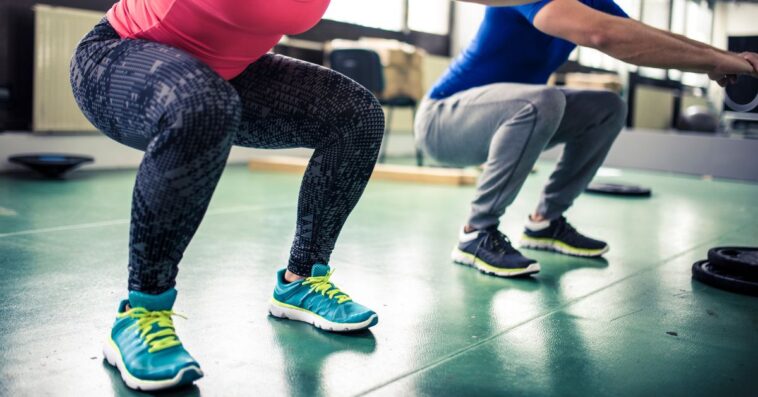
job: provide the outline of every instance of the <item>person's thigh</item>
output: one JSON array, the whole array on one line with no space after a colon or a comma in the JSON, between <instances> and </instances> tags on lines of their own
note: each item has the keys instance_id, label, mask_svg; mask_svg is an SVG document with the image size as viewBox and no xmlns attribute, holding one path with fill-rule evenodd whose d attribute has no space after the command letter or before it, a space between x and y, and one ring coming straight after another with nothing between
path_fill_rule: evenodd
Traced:
<instances>
[{"instance_id":1,"label":"person's thigh","mask_svg":"<svg viewBox=\"0 0 758 397\"><path fill-rule=\"evenodd\" d=\"M240 96L242 105L242 118L240 128L234 144L249 147L275 149L297 147L315 148L349 134L354 134L358 131L375 130L377 126L383 131L383 116L381 107L375 97L361 85L343 75L325 67L280 55L266 54L246 69L242 74L231 81ZM377 125L363 125L373 122Z\"/></svg>"},{"instance_id":2,"label":"person's thigh","mask_svg":"<svg viewBox=\"0 0 758 397\"><path fill-rule=\"evenodd\" d=\"M601 90L583 90L564 88L560 88L566 98L566 109L562 120L553 138L550 142L550 146L568 142L579 137L584 133L591 130L595 127L612 120L624 119L626 115L626 106L623 100L617 93Z\"/></svg>"},{"instance_id":3,"label":"person's thigh","mask_svg":"<svg viewBox=\"0 0 758 397\"><path fill-rule=\"evenodd\" d=\"M74 95L85 116L102 132L118 142L143 151L159 133L185 118L204 112L223 111L239 107L239 99L233 88L209 67L185 52L173 47L159 43L141 40L121 40L109 26L100 24L82 41L72 60L71 81Z\"/></svg>"},{"instance_id":4,"label":"person's thigh","mask_svg":"<svg viewBox=\"0 0 758 397\"><path fill-rule=\"evenodd\" d=\"M463 166L481 164L487 160L491 141L496 132L506 123L513 119L526 108L538 109L544 100L545 93L556 88L539 85L497 83L466 90L444 99L430 101L419 112L419 117L424 118L417 125L423 131L417 131L419 143L425 152L436 160L449 164Z\"/></svg>"}]
</instances>

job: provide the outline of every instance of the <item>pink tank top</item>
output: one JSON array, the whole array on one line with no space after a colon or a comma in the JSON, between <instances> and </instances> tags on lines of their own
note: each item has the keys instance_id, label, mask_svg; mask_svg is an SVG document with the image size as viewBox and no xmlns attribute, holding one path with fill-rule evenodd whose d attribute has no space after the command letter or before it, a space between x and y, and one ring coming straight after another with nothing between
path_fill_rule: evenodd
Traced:
<instances>
[{"instance_id":1,"label":"pink tank top","mask_svg":"<svg viewBox=\"0 0 758 397\"><path fill-rule=\"evenodd\" d=\"M161 43L182 49L202 61L227 80L234 78L252 63L275 46L284 34L297 34L306 31L318 23L328 7L330 0L120 0L107 13L108 21L122 38L138 38Z\"/></svg>"}]
</instances>

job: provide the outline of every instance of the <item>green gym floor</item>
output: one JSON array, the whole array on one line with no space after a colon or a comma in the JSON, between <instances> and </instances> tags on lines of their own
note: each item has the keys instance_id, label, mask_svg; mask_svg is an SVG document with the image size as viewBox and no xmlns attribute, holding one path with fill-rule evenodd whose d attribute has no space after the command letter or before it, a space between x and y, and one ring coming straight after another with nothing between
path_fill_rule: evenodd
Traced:
<instances>
[{"instance_id":1,"label":"green gym floor","mask_svg":"<svg viewBox=\"0 0 758 397\"><path fill-rule=\"evenodd\" d=\"M268 318L266 305L274 284L274 272L285 264L294 228L299 176L286 174L252 173L240 166L228 167L205 219L184 258L179 271L177 311L190 317L176 320L180 337L207 373L195 386L163 395L244 396L315 395L444 396L523 395L553 396L697 395L758 396L758 299L717 290L692 280L689 267L713 245L758 243L758 185L627 170L603 180L648 185L655 191L651 199L623 199L584 195L567 216L583 232L609 241L612 251L601 261L528 251L544 268L535 278L518 280L497 279L451 263L448 256L466 214L473 187L432 186L373 181L344 230L332 259L337 285L379 313L380 323L369 332L347 335L324 333L304 324ZM109 330L119 300L125 296L128 223L133 171L81 172L62 182L0 175L0 396L78 396L143 395L126 390L117 373L102 361L101 344ZM551 166L543 162L503 220L503 230L516 240Z\"/></svg>"}]
</instances>

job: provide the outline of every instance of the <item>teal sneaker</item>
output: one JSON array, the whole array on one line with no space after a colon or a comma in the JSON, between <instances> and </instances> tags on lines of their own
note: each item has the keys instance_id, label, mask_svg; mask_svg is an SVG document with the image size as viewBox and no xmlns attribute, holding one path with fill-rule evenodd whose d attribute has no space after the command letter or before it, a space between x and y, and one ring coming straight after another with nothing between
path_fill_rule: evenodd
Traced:
<instances>
[{"instance_id":1,"label":"teal sneaker","mask_svg":"<svg viewBox=\"0 0 758 397\"><path fill-rule=\"evenodd\" d=\"M336 287L330 282L330 278L333 273L329 266L317 264L312 269L310 277L290 283L285 282L284 276L286 269L280 270L277 274L277 283L269 309L270 314L275 317L300 321L308 323L318 328L330 331L343 332L362 330L378 324L378 317L375 312L355 302L346 294Z\"/></svg>"},{"instance_id":2,"label":"teal sneaker","mask_svg":"<svg viewBox=\"0 0 758 397\"><path fill-rule=\"evenodd\" d=\"M189 384L203 376L199 365L184 348L176 335L172 319L172 309L177 293L175 288L158 295L152 295L133 291L129 292L129 299L121 302L118 314L109 338L104 347L104 355L107 362L118 369L124 382L132 389L147 391L164 389ZM131 309L126 310L127 303Z\"/></svg>"}]
</instances>

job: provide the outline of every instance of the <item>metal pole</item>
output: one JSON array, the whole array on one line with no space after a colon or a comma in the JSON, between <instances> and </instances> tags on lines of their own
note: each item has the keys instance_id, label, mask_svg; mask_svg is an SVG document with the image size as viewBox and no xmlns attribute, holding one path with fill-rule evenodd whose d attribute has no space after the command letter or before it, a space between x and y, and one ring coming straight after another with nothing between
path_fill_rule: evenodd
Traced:
<instances>
[{"instance_id":1,"label":"metal pole","mask_svg":"<svg viewBox=\"0 0 758 397\"><path fill-rule=\"evenodd\" d=\"M403 11L402 20L402 30L403 34L407 36L410 34L409 21L409 4L410 0L403 0L403 8L402 13Z\"/></svg>"}]
</instances>

